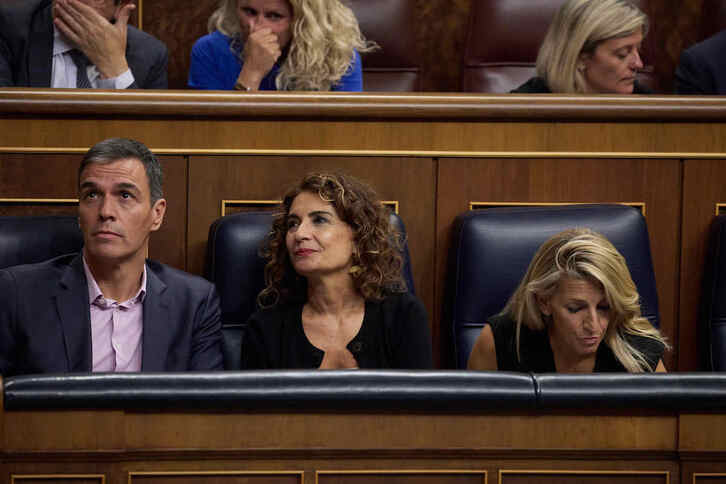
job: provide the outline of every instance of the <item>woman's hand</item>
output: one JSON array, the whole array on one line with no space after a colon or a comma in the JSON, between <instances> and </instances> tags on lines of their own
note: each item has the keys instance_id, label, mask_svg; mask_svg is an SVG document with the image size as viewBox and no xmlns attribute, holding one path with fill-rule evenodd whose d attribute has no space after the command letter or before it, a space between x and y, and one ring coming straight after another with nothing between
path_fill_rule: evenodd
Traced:
<instances>
[{"instance_id":1,"label":"woman's hand","mask_svg":"<svg viewBox=\"0 0 726 484\"><path fill-rule=\"evenodd\" d=\"M281 54L281 48L279 44L278 37L268 28L259 28L261 29L251 31L246 40L243 53L244 63L242 70L238 78L238 83L252 90L257 90L262 80L271 70Z\"/></svg>"},{"instance_id":2,"label":"woman's hand","mask_svg":"<svg viewBox=\"0 0 726 484\"><path fill-rule=\"evenodd\" d=\"M346 348L340 349L329 349L324 353L323 360L319 368L320 369L353 369L358 368L358 364L351 352Z\"/></svg>"}]
</instances>

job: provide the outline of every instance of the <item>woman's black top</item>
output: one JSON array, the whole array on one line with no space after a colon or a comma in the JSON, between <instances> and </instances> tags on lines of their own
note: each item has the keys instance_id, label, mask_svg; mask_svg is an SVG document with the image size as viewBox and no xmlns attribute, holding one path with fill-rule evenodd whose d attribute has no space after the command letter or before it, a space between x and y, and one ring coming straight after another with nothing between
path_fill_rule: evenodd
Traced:
<instances>
[{"instance_id":1,"label":"woman's black top","mask_svg":"<svg viewBox=\"0 0 726 484\"><path fill-rule=\"evenodd\" d=\"M364 319L358 334L347 344L347 348L357 361L359 368L380 369L431 369L433 364L430 331L424 306L416 297L408 293L390 293L382 301L365 301ZM322 362L324 352L310 343L303 330L302 319L303 303L279 305L259 311L251 316L243 337L242 350L242 369L307 369L318 368Z\"/></svg>"},{"instance_id":2,"label":"woman's black top","mask_svg":"<svg viewBox=\"0 0 726 484\"><path fill-rule=\"evenodd\" d=\"M510 92L513 93L553 93L543 78L539 77L534 77ZM634 86L633 94L652 94L651 90L645 86L641 85L638 81L635 81Z\"/></svg>"},{"instance_id":3,"label":"woman's black top","mask_svg":"<svg viewBox=\"0 0 726 484\"><path fill-rule=\"evenodd\" d=\"M516 346L516 325L513 319L506 315L496 315L488 319L494 338L498 370L505 371L544 373L556 373L554 357L546 331L535 331L522 324L520 332L520 351L521 361L517 361ZM663 354L665 347L660 341L647 337L627 334L625 337L629 344L641 351L651 368L655 369ZM603 342L599 346L597 351L594 372L627 372L626 368L617 359L608 345Z\"/></svg>"}]
</instances>

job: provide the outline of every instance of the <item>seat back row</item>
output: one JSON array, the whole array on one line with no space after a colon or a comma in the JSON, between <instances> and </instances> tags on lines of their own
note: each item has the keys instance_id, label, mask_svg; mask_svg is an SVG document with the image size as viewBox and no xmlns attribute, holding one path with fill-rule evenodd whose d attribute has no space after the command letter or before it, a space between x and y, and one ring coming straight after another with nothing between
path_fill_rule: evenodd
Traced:
<instances>
[{"instance_id":1,"label":"seat back row","mask_svg":"<svg viewBox=\"0 0 726 484\"><path fill-rule=\"evenodd\" d=\"M523 275L536 249L551 235L570 227L588 227L605 235L625 257L641 298L642 314L657 327L659 319L657 295L646 221L639 208L622 205L571 205L548 207L521 207L475 210L461 214L455 221L452 236L443 320L450 325L457 367L464 368L474 342L487 318L501 310ZM260 247L271 226L272 214L268 212L243 212L219 218L210 227L204 276L216 285L220 295L225 346L225 367L229 370L239 369L244 323L256 308L256 297L264 284L264 261L259 254ZM62 254L81 250L82 238L75 216L49 216L45 217L0 217L0 268L42 261ZM704 370L726 371L726 303L726 256L726 215L714 218L704 281L700 323L702 366ZM407 245L403 245L404 279L412 293L414 288ZM391 224L405 237L405 228L400 218L392 213Z\"/></svg>"}]
</instances>

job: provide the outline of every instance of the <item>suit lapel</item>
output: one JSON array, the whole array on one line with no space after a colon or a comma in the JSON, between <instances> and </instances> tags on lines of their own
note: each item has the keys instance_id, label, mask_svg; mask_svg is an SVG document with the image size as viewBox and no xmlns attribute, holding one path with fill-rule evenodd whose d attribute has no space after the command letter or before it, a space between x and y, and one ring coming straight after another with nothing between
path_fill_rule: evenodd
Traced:
<instances>
[{"instance_id":1,"label":"suit lapel","mask_svg":"<svg viewBox=\"0 0 726 484\"><path fill-rule=\"evenodd\" d=\"M31 30L28 41L29 45L27 63L28 61L28 85L31 87L51 87L53 40L53 28L51 3L37 12L34 16L32 20Z\"/></svg>"},{"instance_id":2,"label":"suit lapel","mask_svg":"<svg viewBox=\"0 0 726 484\"><path fill-rule=\"evenodd\" d=\"M60 319L64 337L69 372L91 372L92 353L90 321L90 312L88 298L88 288L84 272L81 255L79 254L64 271L59 282L58 290L55 295L56 305Z\"/></svg>"},{"instance_id":3,"label":"suit lapel","mask_svg":"<svg viewBox=\"0 0 726 484\"><path fill-rule=\"evenodd\" d=\"M166 292L167 286L147 264L147 290L143 305L142 367L142 371L166 371L166 361L173 331L169 327L169 303Z\"/></svg>"}]
</instances>

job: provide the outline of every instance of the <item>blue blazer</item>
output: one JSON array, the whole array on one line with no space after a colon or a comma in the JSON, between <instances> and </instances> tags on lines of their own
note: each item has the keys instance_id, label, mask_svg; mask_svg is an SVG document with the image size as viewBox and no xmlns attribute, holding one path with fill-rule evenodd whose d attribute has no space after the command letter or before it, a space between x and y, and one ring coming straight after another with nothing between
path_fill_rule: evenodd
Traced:
<instances>
[{"instance_id":1,"label":"blue blazer","mask_svg":"<svg viewBox=\"0 0 726 484\"><path fill-rule=\"evenodd\" d=\"M70 254L36 264L20 265L0 271L0 374L6 376L20 374L81 372L90 372L92 363L90 308L87 284L81 254ZM142 372L221 370L223 365L219 298L213 285L204 279L149 260L147 264L147 287L143 305Z\"/></svg>"},{"instance_id":2,"label":"blue blazer","mask_svg":"<svg viewBox=\"0 0 726 484\"><path fill-rule=\"evenodd\" d=\"M726 58L723 53L726 49L726 29L717 34L691 47L683 52L675 73L675 88L677 93L682 94L726 95Z\"/></svg>"},{"instance_id":3,"label":"blue blazer","mask_svg":"<svg viewBox=\"0 0 726 484\"><path fill-rule=\"evenodd\" d=\"M51 0L4 0L0 5L0 87L33 87L46 88L51 86L52 66L53 31ZM129 25L127 35L126 60L136 81L128 88L157 89L166 89L168 85L167 73L168 53L166 46L162 42L150 35Z\"/></svg>"}]
</instances>

